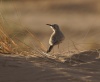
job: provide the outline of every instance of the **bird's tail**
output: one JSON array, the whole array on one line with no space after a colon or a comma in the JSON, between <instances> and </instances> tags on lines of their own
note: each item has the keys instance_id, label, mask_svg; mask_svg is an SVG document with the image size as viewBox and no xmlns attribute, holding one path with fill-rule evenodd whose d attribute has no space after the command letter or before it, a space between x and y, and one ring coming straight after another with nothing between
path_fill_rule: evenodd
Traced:
<instances>
[{"instance_id":1,"label":"bird's tail","mask_svg":"<svg viewBox=\"0 0 100 82\"><path fill-rule=\"evenodd\" d=\"M48 54L51 50L52 50L53 46L52 44L47 51Z\"/></svg>"}]
</instances>

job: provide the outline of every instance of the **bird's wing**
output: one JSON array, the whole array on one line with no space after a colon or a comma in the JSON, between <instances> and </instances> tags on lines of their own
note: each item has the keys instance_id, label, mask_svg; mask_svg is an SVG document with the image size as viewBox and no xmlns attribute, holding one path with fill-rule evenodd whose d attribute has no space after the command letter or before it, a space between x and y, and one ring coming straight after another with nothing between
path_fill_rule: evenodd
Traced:
<instances>
[{"instance_id":1,"label":"bird's wing","mask_svg":"<svg viewBox=\"0 0 100 82\"><path fill-rule=\"evenodd\" d=\"M52 43L55 45L59 43L59 41L58 37L55 37L55 35L52 39Z\"/></svg>"}]
</instances>

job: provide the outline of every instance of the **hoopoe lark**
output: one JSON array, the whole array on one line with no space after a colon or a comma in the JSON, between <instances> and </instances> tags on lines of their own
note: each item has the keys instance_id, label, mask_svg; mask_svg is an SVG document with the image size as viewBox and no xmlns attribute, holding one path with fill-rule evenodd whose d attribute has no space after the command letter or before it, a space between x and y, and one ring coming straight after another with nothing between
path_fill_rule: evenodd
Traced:
<instances>
[{"instance_id":1,"label":"hoopoe lark","mask_svg":"<svg viewBox=\"0 0 100 82\"><path fill-rule=\"evenodd\" d=\"M56 44L57 45L59 46L59 45L64 39L65 38L58 25L56 24L45 24L48 25L52 28L53 32L49 40L50 47L49 48L47 51L48 54Z\"/></svg>"}]
</instances>

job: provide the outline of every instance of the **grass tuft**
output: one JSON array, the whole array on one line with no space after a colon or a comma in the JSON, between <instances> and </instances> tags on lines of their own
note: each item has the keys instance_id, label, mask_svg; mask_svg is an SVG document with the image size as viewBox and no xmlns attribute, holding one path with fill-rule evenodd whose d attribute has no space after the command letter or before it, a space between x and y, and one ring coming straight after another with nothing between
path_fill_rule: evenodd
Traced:
<instances>
[{"instance_id":1,"label":"grass tuft","mask_svg":"<svg viewBox=\"0 0 100 82\"><path fill-rule=\"evenodd\" d=\"M0 53L7 54L9 54L16 53L16 49L14 49L18 46L17 45L5 32L1 24L0 26Z\"/></svg>"}]
</instances>

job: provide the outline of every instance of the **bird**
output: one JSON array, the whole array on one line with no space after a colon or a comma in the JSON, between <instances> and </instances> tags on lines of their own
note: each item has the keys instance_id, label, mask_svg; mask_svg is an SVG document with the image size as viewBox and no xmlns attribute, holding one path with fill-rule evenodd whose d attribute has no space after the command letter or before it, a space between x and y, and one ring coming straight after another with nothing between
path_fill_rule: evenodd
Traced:
<instances>
[{"instance_id":1,"label":"bird","mask_svg":"<svg viewBox=\"0 0 100 82\"><path fill-rule=\"evenodd\" d=\"M45 24L51 27L53 31L53 32L50 37L49 42L49 46L50 44L48 51L47 49L47 53L48 53L52 50L55 45L58 45L58 49L59 48L59 44L62 43L62 42L65 38L58 25L56 24Z\"/></svg>"}]
</instances>

